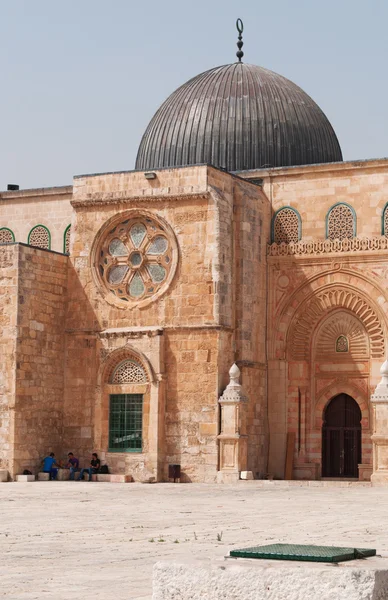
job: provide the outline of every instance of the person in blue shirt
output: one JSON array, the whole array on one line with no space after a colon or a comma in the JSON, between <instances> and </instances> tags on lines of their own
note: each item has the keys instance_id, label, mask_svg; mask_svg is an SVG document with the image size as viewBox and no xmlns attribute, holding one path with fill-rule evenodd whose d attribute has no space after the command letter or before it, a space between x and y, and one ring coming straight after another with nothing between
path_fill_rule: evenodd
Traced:
<instances>
[{"instance_id":1,"label":"person in blue shirt","mask_svg":"<svg viewBox=\"0 0 388 600\"><path fill-rule=\"evenodd\" d=\"M56 462L54 453L52 452L49 456L45 457L43 463L43 472L48 473L49 473L50 477L50 480L55 480L57 476L59 466Z\"/></svg>"}]
</instances>

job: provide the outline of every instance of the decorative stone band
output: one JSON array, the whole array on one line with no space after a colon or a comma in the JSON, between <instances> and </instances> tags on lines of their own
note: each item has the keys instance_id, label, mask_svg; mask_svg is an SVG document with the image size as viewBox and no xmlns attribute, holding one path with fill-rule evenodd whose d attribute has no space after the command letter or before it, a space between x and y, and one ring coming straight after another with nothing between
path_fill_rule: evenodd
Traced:
<instances>
[{"instance_id":1,"label":"decorative stone band","mask_svg":"<svg viewBox=\"0 0 388 600\"><path fill-rule=\"evenodd\" d=\"M275 243L267 245L267 256L274 256L316 255L343 252L360 252L371 251L388 250L388 238L384 236L370 238L355 238L340 240L317 240L293 242L287 243L283 242L279 244Z\"/></svg>"},{"instance_id":2,"label":"decorative stone band","mask_svg":"<svg viewBox=\"0 0 388 600\"><path fill-rule=\"evenodd\" d=\"M159 188L155 190L155 194L149 194L129 196L128 191L88 193L80 199L75 198L70 202L74 209L116 204L136 203L136 206L140 202L182 201L189 201L193 199L205 199L210 197L210 192L183 192L175 194L169 194L169 188Z\"/></svg>"}]
</instances>

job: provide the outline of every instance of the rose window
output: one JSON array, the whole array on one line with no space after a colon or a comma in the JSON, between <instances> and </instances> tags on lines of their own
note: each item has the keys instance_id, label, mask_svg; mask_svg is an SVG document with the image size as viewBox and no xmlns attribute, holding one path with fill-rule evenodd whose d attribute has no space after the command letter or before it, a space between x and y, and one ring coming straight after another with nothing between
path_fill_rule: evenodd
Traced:
<instances>
[{"instance_id":1,"label":"rose window","mask_svg":"<svg viewBox=\"0 0 388 600\"><path fill-rule=\"evenodd\" d=\"M116 298L124 302L138 302L154 296L167 282L173 266L173 258L176 253L174 240L155 219L147 217L139 217L118 222L115 227L111 227L100 246L98 265L99 274L105 285Z\"/></svg>"}]
</instances>

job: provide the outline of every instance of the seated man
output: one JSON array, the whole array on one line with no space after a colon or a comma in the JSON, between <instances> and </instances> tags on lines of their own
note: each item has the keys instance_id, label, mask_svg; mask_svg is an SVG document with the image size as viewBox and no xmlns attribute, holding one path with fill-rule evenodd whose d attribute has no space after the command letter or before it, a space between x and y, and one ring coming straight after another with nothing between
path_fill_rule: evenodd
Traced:
<instances>
[{"instance_id":1,"label":"seated man","mask_svg":"<svg viewBox=\"0 0 388 600\"><path fill-rule=\"evenodd\" d=\"M45 457L43 461L43 472L45 473L49 473L50 479L51 480L55 480L58 472L59 466L56 462L55 457L55 455L52 451L49 456Z\"/></svg>"},{"instance_id":2,"label":"seated man","mask_svg":"<svg viewBox=\"0 0 388 600\"><path fill-rule=\"evenodd\" d=\"M97 453L93 453L92 456L91 462L90 463L90 467L81 469L80 476L79 480L82 481L83 477L85 471L88 471L89 475L89 481L93 480L92 479L92 474L96 474L99 472L100 466L100 460L98 457Z\"/></svg>"},{"instance_id":3,"label":"seated man","mask_svg":"<svg viewBox=\"0 0 388 600\"><path fill-rule=\"evenodd\" d=\"M75 479L75 473L79 471L79 462L78 458L76 458L72 452L68 452L68 462L65 467L70 469L70 473L69 477L70 481Z\"/></svg>"}]
</instances>

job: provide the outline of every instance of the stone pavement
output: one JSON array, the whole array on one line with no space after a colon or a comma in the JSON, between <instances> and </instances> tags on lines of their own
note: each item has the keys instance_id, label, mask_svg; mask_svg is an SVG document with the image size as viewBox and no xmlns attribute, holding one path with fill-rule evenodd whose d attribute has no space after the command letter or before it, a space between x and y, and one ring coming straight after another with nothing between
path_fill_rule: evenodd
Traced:
<instances>
[{"instance_id":1,"label":"stone pavement","mask_svg":"<svg viewBox=\"0 0 388 600\"><path fill-rule=\"evenodd\" d=\"M259 482L241 482L237 485L165 484L152 485L63 482L0 483L0 574L1 580L0 597L16 600L106 600L151 599L151 571L155 561L223 557L230 548L270 542L316 543L329 545L375 547L381 552L388 553L387 501L388 488L372 488L364 486L334 487L261 486Z\"/></svg>"}]
</instances>

